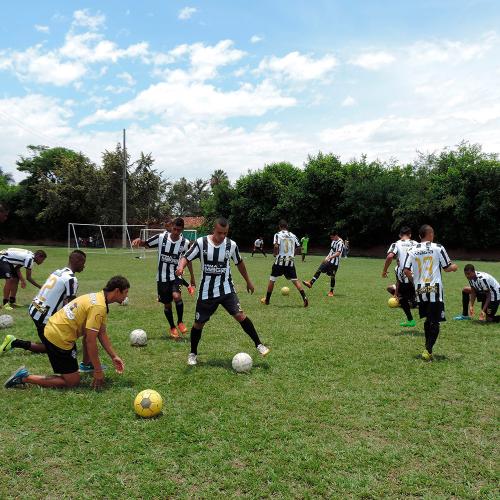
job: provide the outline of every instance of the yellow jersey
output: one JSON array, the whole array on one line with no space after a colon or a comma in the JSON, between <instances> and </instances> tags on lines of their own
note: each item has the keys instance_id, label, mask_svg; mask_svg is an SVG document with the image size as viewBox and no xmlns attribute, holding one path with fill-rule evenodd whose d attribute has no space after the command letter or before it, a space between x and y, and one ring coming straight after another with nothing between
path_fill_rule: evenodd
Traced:
<instances>
[{"instance_id":1,"label":"yellow jersey","mask_svg":"<svg viewBox=\"0 0 500 500\"><path fill-rule=\"evenodd\" d=\"M48 322L44 330L44 335L47 340L59 348L67 350L71 350L78 337L83 336L85 329L96 331L100 330L101 326L106 325L108 308L105 298L104 291L87 294L75 299L66 305L56 313L50 317Z\"/></svg>"}]
</instances>

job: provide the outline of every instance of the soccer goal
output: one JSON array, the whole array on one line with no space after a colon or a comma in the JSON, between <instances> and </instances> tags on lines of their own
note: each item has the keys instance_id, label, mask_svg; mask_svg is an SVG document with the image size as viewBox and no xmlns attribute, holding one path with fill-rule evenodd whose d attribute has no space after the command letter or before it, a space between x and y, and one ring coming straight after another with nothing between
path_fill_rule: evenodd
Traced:
<instances>
[{"instance_id":1,"label":"soccer goal","mask_svg":"<svg viewBox=\"0 0 500 500\"><path fill-rule=\"evenodd\" d=\"M79 249L89 253L102 253L106 254L115 253L126 253L130 252L137 253L138 249L132 247L132 240L141 236L141 230L148 227L145 225L124 225L92 224L76 223L70 222L68 225L68 251ZM126 232L127 248L122 248L122 237L124 227Z\"/></svg>"}]
</instances>

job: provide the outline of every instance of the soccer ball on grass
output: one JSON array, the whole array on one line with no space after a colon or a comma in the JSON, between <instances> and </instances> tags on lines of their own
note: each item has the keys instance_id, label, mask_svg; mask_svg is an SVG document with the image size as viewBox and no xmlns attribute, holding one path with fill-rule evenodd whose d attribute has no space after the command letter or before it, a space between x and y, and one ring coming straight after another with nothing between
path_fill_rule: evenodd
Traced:
<instances>
[{"instance_id":1,"label":"soccer ball on grass","mask_svg":"<svg viewBox=\"0 0 500 500\"><path fill-rule=\"evenodd\" d=\"M242 352L235 355L232 360L232 366L235 371L239 373L245 373L250 371L253 363L252 359L250 355Z\"/></svg>"},{"instance_id":2,"label":"soccer ball on grass","mask_svg":"<svg viewBox=\"0 0 500 500\"><path fill-rule=\"evenodd\" d=\"M145 346L147 343L147 335L145 331L141 329L134 329L130 334L130 341L131 345L136 347Z\"/></svg>"},{"instance_id":3,"label":"soccer ball on grass","mask_svg":"<svg viewBox=\"0 0 500 500\"><path fill-rule=\"evenodd\" d=\"M12 316L5 314L4 315L0 315L0 328L2 329L7 328L12 326L14 321Z\"/></svg>"},{"instance_id":4,"label":"soccer ball on grass","mask_svg":"<svg viewBox=\"0 0 500 500\"><path fill-rule=\"evenodd\" d=\"M148 418L153 417L159 414L162 410L163 402L161 395L155 390L148 389L142 391L135 397L134 404L134 409L137 415L144 418Z\"/></svg>"},{"instance_id":5,"label":"soccer ball on grass","mask_svg":"<svg viewBox=\"0 0 500 500\"><path fill-rule=\"evenodd\" d=\"M285 287L287 286L281 288L281 294L284 296L288 296L290 292L290 291L289 287Z\"/></svg>"}]
</instances>

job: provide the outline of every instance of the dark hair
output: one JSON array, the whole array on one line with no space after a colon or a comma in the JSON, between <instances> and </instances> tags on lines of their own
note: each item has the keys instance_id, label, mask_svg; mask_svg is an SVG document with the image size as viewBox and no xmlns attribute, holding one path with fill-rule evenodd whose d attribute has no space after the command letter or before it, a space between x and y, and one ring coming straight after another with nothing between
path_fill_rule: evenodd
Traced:
<instances>
[{"instance_id":1,"label":"dark hair","mask_svg":"<svg viewBox=\"0 0 500 500\"><path fill-rule=\"evenodd\" d=\"M69 257L70 259L74 258L78 256L85 258L86 258L86 253L81 250L77 249L73 251L72 251Z\"/></svg>"},{"instance_id":2,"label":"dark hair","mask_svg":"<svg viewBox=\"0 0 500 500\"><path fill-rule=\"evenodd\" d=\"M34 257L41 257L45 259L47 256L46 252L43 250L37 250L34 255L36 256Z\"/></svg>"},{"instance_id":3,"label":"dark hair","mask_svg":"<svg viewBox=\"0 0 500 500\"><path fill-rule=\"evenodd\" d=\"M464 273L467 272L471 272L475 271L475 267L471 264L466 264L468 265L465 265L464 269Z\"/></svg>"},{"instance_id":4,"label":"dark hair","mask_svg":"<svg viewBox=\"0 0 500 500\"><path fill-rule=\"evenodd\" d=\"M411 234L412 232L410 227L406 226L402 226L399 233L400 236L406 235L411 236Z\"/></svg>"},{"instance_id":5,"label":"dark hair","mask_svg":"<svg viewBox=\"0 0 500 500\"><path fill-rule=\"evenodd\" d=\"M433 229L430 225L426 224L425 224L421 226L419 230L419 237L422 238L426 236L429 232L433 231Z\"/></svg>"},{"instance_id":6,"label":"dark hair","mask_svg":"<svg viewBox=\"0 0 500 500\"><path fill-rule=\"evenodd\" d=\"M329 234L331 235L329 236L334 236L338 235L338 231L334 229L332 229Z\"/></svg>"},{"instance_id":7,"label":"dark hair","mask_svg":"<svg viewBox=\"0 0 500 500\"><path fill-rule=\"evenodd\" d=\"M279 222L279 228L282 229L288 229L288 224L286 220L282 219Z\"/></svg>"},{"instance_id":8,"label":"dark hair","mask_svg":"<svg viewBox=\"0 0 500 500\"><path fill-rule=\"evenodd\" d=\"M180 217L176 218L172 221L172 223L173 225L177 227L181 227L183 228L185 224L184 221L184 219Z\"/></svg>"},{"instance_id":9,"label":"dark hair","mask_svg":"<svg viewBox=\"0 0 500 500\"><path fill-rule=\"evenodd\" d=\"M215 221L215 225L219 225L225 228L226 227L229 225L229 221L224 217L218 217Z\"/></svg>"},{"instance_id":10,"label":"dark hair","mask_svg":"<svg viewBox=\"0 0 500 500\"><path fill-rule=\"evenodd\" d=\"M106 292L110 292L118 288L122 293L125 290L130 288L130 284L129 282L125 277L121 276L113 276L108 282L104 288L105 293Z\"/></svg>"}]
</instances>

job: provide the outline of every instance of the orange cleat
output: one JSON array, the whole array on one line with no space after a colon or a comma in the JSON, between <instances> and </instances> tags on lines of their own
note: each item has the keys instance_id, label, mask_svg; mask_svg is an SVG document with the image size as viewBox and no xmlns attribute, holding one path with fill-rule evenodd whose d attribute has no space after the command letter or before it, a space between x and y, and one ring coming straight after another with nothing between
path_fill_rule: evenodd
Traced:
<instances>
[{"instance_id":1,"label":"orange cleat","mask_svg":"<svg viewBox=\"0 0 500 500\"><path fill-rule=\"evenodd\" d=\"M194 296L195 294L195 285L191 285L187 287L188 292L190 296Z\"/></svg>"},{"instance_id":2,"label":"orange cleat","mask_svg":"<svg viewBox=\"0 0 500 500\"><path fill-rule=\"evenodd\" d=\"M170 331L170 335L169 335L172 339L176 340L180 339L180 337L176 328L177 327L173 327L168 331Z\"/></svg>"},{"instance_id":3,"label":"orange cleat","mask_svg":"<svg viewBox=\"0 0 500 500\"><path fill-rule=\"evenodd\" d=\"M333 297L334 295L334 293L335 292L331 291L326 295L329 297Z\"/></svg>"},{"instance_id":4,"label":"orange cleat","mask_svg":"<svg viewBox=\"0 0 500 500\"><path fill-rule=\"evenodd\" d=\"M302 282L306 287L311 288L312 288L312 285L310 281L303 280Z\"/></svg>"},{"instance_id":5,"label":"orange cleat","mask_svg":"<svg viewBox=\"0 0 500 500\"><path fill-rule=\"evenodd\" d=\"M188 328L183 324L185 323L179 322L177 326L178 330L182 333L180 334L186 335L188 332Z\"/></svg>"}]
</instances>

